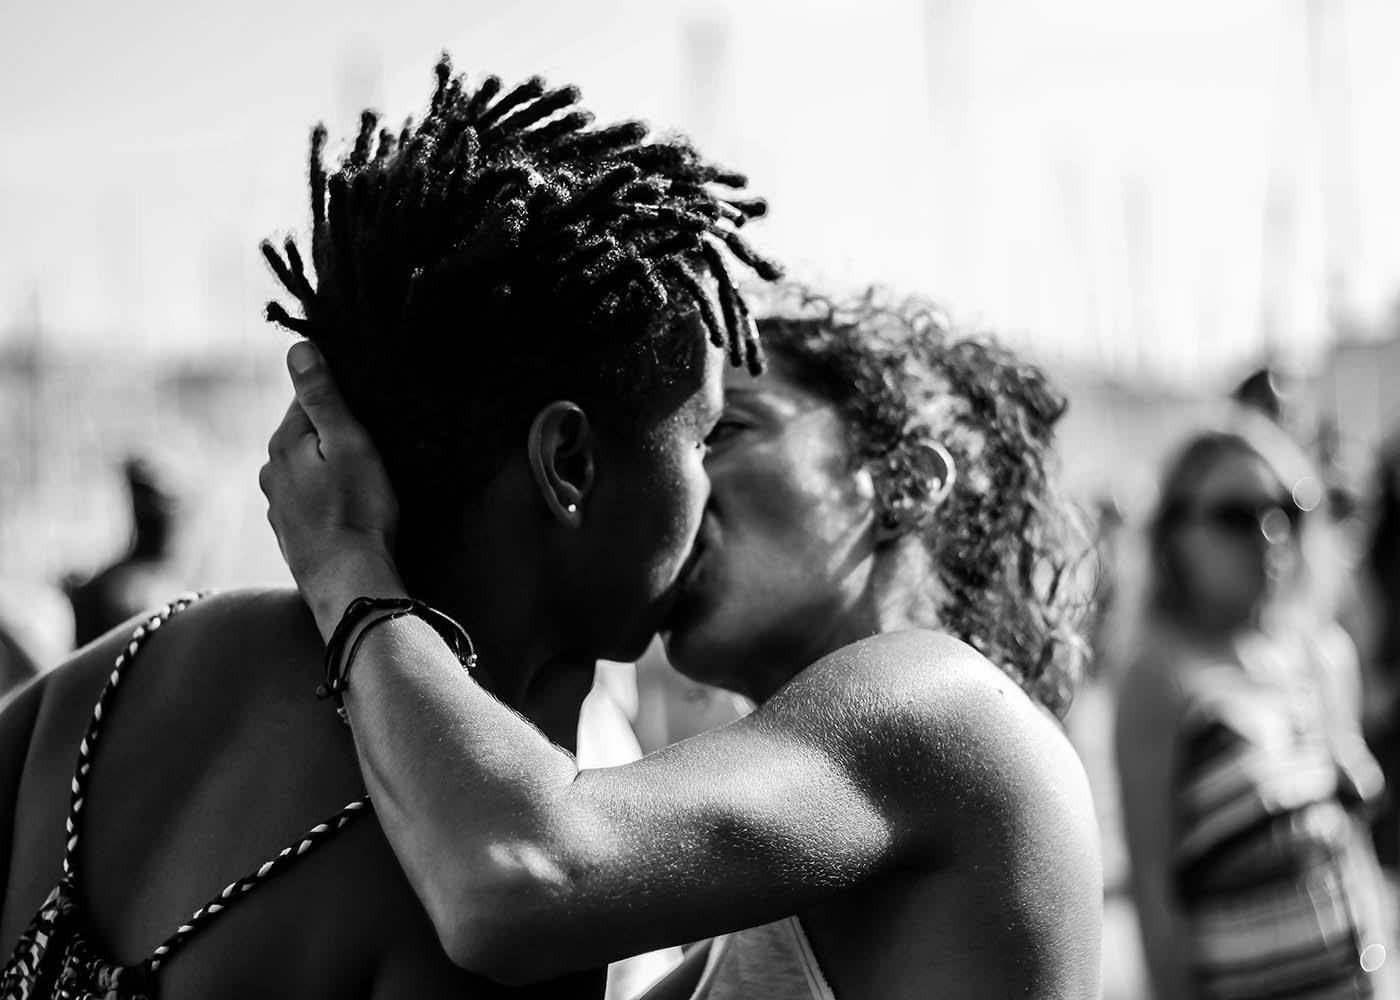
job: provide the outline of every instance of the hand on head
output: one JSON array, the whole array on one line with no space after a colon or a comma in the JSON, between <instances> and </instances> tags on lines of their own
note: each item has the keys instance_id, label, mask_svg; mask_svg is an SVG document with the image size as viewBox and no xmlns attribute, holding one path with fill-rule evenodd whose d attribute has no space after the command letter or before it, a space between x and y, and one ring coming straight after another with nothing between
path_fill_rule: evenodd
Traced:
<instances>
[{"instance_id":1,"label":"hand on head","mask_svg":"<svg viewBox=\"0 0 1400 1000\"><path fill-rule=\"evenodd\" d=\"M296 397L269 442L269 459L260 472L259 483L269 502L268 517L292 575L315 616L324 637L329 635L349 601L360 595L389 596L404 592L393 563L393 540L398 518L397 502L385 469L366 430L353 418L317 349L305 340L291 347L287 359Z\"/></svg>"}]
</instances>

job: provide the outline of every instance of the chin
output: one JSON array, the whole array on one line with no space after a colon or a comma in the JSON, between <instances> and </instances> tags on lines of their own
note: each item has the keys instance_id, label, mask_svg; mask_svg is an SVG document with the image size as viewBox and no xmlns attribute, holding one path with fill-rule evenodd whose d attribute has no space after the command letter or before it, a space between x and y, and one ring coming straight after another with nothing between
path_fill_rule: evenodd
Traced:
<instances>
[{"instance_id":1,"label":"chin","mask_svg":"<svg viewBox=\"0 0 1400 1000\"><path fill-rule=\"evenodd\" d=\"M717 687L733 688L725 681L725 665L732 667L735 661L734 651L715 634L712 622L703 620L674 623L668 631L661 633L668 662L679 673L692 680Z\"/></svg>"},{"instance_id":2,"label":"chin","mask_svg":"<svg viewBox=\"0 0 1400 1000\"><path fill-rule=\"evenodd\" d=\"M625 635L611 643L599 654L599 658L621 663L627 663L639 661L658 632L654 622Z\"/></svg>"}]
</instances>

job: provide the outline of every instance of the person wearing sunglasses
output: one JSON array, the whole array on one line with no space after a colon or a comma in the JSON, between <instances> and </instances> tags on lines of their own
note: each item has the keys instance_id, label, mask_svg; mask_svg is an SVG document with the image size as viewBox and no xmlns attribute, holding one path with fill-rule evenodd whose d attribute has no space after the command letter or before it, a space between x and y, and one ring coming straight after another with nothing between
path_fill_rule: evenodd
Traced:
<instances>
[{"instance_id":1,"label":"person wearing sunglasses","mask_svg":"<svg viewBox=\"0 0 1400 1000\"><path fill-rule=\"evenodd\" d=\"M1331 617L1327 567L1337 562L1337 544L1322 508L1322 484L1303 453L1282 431L1259 418L1240 415L1226 427L1197 434L1169 463L1148 535L1150 563L1140 634L1120 692L1116 742L1125 829L1150 978L1159 998L1397 997L1389 902L1364 823L1365 808L1381 791L1379 772L1360 739L1358 678L1354 651Z\"/></svg>"}]
</instances>

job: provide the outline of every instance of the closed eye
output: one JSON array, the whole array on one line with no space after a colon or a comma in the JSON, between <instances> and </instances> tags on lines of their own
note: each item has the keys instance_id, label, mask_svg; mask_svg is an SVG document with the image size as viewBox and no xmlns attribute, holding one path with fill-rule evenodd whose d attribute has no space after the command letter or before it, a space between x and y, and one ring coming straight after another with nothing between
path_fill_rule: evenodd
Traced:
<instances>
[{"instance_id":1,"label":"closed eye","mask_svg":"<svg viewBox=\"0 0 1400 1000\"><path fill-rule=\"evenodd\" d=\"M737 420L722 417L715 425L705 439L704 444L707 449L724 442L743 430L748 426Z\"/></svg>"}]
</instances>

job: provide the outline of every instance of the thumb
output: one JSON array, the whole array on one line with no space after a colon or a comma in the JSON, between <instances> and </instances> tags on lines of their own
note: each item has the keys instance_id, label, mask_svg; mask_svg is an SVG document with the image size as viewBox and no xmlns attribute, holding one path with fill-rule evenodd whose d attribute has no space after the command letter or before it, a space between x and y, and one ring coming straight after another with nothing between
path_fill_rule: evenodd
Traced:
<instances>
[{"instance_id":1,"label":"thumb","mask_svg":"<svg viewBox=\"0 0 1400 1000\"><path fill-rule=\"evenodd\" d=\"M300 341L291 347L286 358L297 401L322 442L332 444L343 444L358 437L362 432L345 403L320 352L308 341Z\"/></svg>"}]
</instances>

